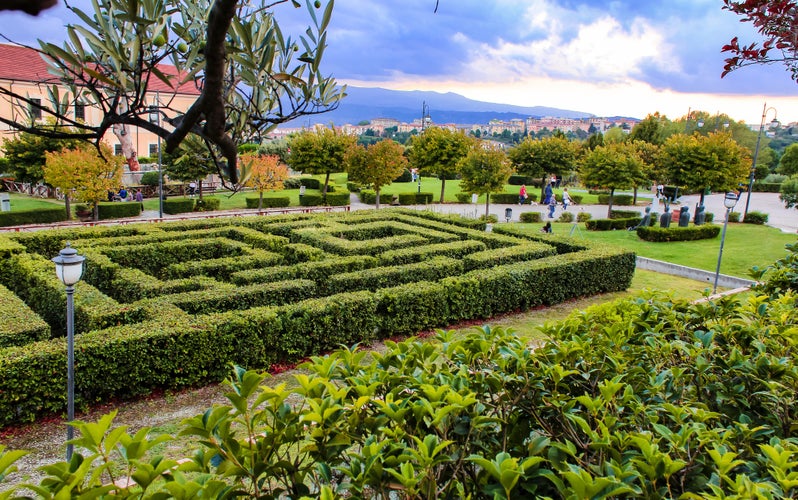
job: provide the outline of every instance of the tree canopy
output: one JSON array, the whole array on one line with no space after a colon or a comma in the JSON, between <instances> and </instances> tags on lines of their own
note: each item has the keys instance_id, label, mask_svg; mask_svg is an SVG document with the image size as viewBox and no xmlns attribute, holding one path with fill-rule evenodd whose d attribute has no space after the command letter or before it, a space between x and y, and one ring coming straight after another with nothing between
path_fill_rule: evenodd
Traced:
<instances>
[{"instance_id":1,"label":"tree canopy","mask_svg":"<svg viewBox=\"0 0 798 500\"><path fill-rule=\"evenodd\" d=\"M325 197L331 173L344 172L346 164L345 159L346 152L356 143L357 137L324 127L318 127L313 131L305 131L289 136L288 145L291 151L287 163L296 171L314 175L325 175L323 191Z\"/></svg>"},{"instance_id":2,"label":"tree canopy","mask_svg":"<svg viewBox=\"0 0 798 500\"><path fill-rule=\"evenodd\" d=\"M388 185L402 173L407 166L408 162L404 155L404 148L394 140L386 139L369 146L355 145L351 147L346 156L347 170L349 174L349 179L355 182L372 186L375 191L377 209L380 205L380 192L382 187Z\"/></svg>"},{"instance_id":3,"label":"tree canopy","mask_svg":"<svg viewBox=\"0 0 798 500\"><path fill-rule=\"evenodd\" d=\"M461 132L438 127L428 127L422 133L411 138L408 154L411 165L421 172L438 175L442 182L440 197L440 203L444 203L445 185L446 180L454 177L459 171L460 162L468 153L474 142L473 138Z\"/></svg>"},{"instance_id":4,"label":"tree canopy","mask_svg":"<svg viewBox=\"0 0 798 500\"><path fill-rule=\"evenodd\" d=\"M588 186L602 186L610 189L610 198L607 217L611 216L613 196L616 189L628 189L639 186L646 182L645 165L633 143L612 143L604 146L600 146L591 151L583 158L580 171L583 182Z\"/></svg>"},{"instance_id":5,"label":"tree canopy","mask_svg":"<svg viewBox=\"0 0 798 500\"><path fill-rule=\"evenodd\" d=\"M57 125L67 125L77 130L73 132L47 130L35 124L4 118L0 120L16 129L57 138L72 137L100 143L105 133L122 124L143 128L164 137L167 152L173 152L189 133L199 135L211 147L219 173L233 183L237 182L237 144L255 135L263 135L277 124L308 114L320 113L336 108L345 91L331 77L323 74L321 67L334 1L305 3L310 27L297 38L283 34L273 11L280 5L296 8L303 7L299 0L285 0L245 2L234 0L202 0L187 2L176 0L108 0L93 3L93 11L84 11L73 5L68 6L83 22L79 25L67 25L68 40L60 46L43 42L37 50L48 63L50 72L67 91L62 93L57 86L47 86L49 104L41 111L55 119ZM173 108L168 95L160 104L161 124L152 124L148 118L156 80L176 91L182 85L196 86L201 94L185 112ZM64 112L78 98L85 105L101 110L102 118L98 124L85 123ZM10 88L0 87L0 94L27 108L34 101ZM165 64L174 66L175 74L165 71Z\"/></svg>"},{"instance_id":6,"label":"tree canopy","mask_svg":"<svg viewBox=\"0 0 798 500\"><path fill-rule=\"evenodd\" d=\"M462 177L460 186L462 191L469 193L486 194L486 220L489 214L490 193L501 192L513 171L512 167L506 155L502 150L495 148L487 148L478 146L473 148L461 162L460 169Z\"/></svg>"}]
</instances>

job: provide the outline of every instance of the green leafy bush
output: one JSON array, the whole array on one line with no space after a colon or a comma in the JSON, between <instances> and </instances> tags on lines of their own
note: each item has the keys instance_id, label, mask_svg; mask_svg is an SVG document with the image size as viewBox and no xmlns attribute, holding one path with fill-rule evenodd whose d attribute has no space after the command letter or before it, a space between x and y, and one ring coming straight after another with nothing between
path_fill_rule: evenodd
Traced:
<instances>
[{"instance_id":1,"label":"green leafy bush","mask_svg":"<svg viewBox=\"0 0 798 500\"><path fill-rule=\"evenodd\" d=\"M290 197L280 197L270 196L262 198L262 208L275 208L286 207L290 206ZM259 197L246 197L245 199L247 208L258 208L259 202Z\"/></svg>"},{"instance_id":2,"label":"green leafy bush","mask_svg":"<svg viewBox=\"0 0 798 500\"><path fill-rule=\"evenodd\" d=\"M524 212L520 213L519 218L520 222L527 223L539 223L541 220L541 213L539 212L529 211L531 212Z\"/></svg>"},{"instance_id":3,"label":"green leafy bush","mask_svg":"<svg viewBox=\"0 0 798 500\"><path fill-rule=\"evenodd\" d=\"M640 212L635 210L617 210L613 209L610 215L610 219L620 219L633 218L641 216Z\"/></svg>"},{"instance_id":4,"label":"green leafy bush","mask_svg":"<svg viewBox=\"0 0 798 500\"><path fill-rule=\"evenodd\" d=\"M178 198L163 199L163 212L167 214L176 214L193 212L195 199L187 198L182 199Z\"/></svg>"},{"instance_id":5,"label":"green leafy bush","mask_svg":"<svg viewBox=\"0 0 798 500\"><path fill-rule=\"evenodd\" d=\"M592 218L592 214L588 212L583 212L581 211L577 213L577 222L585 222L591 219Z\"/></svg>"},{"instance_id":6,"label":"green leafy bush","mask_svg":"<svg viewBox=\"0 0 798 500\"><path fill-rule=\"evenodd\" d=\"M289 177L283 181L283 187L286 189L298 189L301 187L302 183L299 177Z\"/></svg>"},{"instance_id":7,"label":"green leafy bush","mask_svg":"<svg viewBox=\"0 0 798 500\"><path fill-rule=\"evenodd\" d=\"M67 220L66 212L64 208L55 207L53 208L0 212L0 227L12 226L30 224L46 224L55 222L59 222Z\"/></svg>"},{"instance_id":8,"label":"green leafy bush","mask_svg":"<svg viewBox=\"0 0 798 500\"><path fill-rule=\"evenodd\" d=\"M394 178L393 182L401 183L405 183L413 181L412 180L412 175L409 169L404 169L400 175L395 179Z\"/></svg>"},{"instance_id":9,"label":"green leafy bush","mask_svg":"<svg viewBox=\"0 0 798 500\"><path fill-rule=\"evenodd\" d=\"M613 196L613 205L634 205L634 196L630 195L617 194ZM609 194L598 194L598 200L599 204L609 204L610 196Z\"/></svg>"},{"instance_id":10,"label":"green leafy bush","mask_svg":"<svg viewBox=\"0 0 798 500\"><path fill-rule=\"evenodd\" d=\"M307 193L303 196L301 196L299 201L301 206L318 206L322 205L322 194L311 194Z\"/></svg>"},{"instance_id":11,"label":"green leafy bush","mask_svg":"<svg viewBox=\"0 0 798 500\"><path fill-rule=\"evenodd\" d=\"M740 222L741 214L740 212L731 211L729 214L728 222L732 222L736 223Z\"/></svg>"},{"instance_id":12,"label":"green leafy bush","mask_svg":"<svg viewBox=\"0 0 798 500\"><path fill-rule=\"evenodd\" d=\"M304 186L309 189L322 189L323 184L320 180L312 177L299 177L300 185Z\"/></svg>"},{"instance_id":13,"label":"green leafy bush","mask_svg":"<svg viewBox=\"0 0 798 500\"><path fill-rule=\"evenodd\" d=\"M752 192L760 192L779 193L781 188L781 183L769 183L760 181L756 181L753 185Z\"/></svg>"},{"instance_id":14,"label":"green leafy bush","mask_svg":"<svg viewBox=\"0 0 798 500\"><path fill-rule=\"evenodd\" d=\"M749 211L743 219L743 223L755 224L762 225L766 224L768 221L768 214L762 212L756 211Z\"/></svg>"},{"instance_id":15,"label":"green leafy bush","mask_svg":"<svg viewBox=\"0 0 798 500\"><path fill-rule=\"evenodd\" d=\"M715 238L719 235L721 228L716 225L705 224L700 226L678 227L663 228L659 227L637 227L637 233L638 237L647 241L657 242L678 241L690 241Z\"/></svg>"},{"instance_id":16,"label":"green leafy bush","mask_svg":"<svg viewBox=\"0 0 798 500\"><path fill-rule=\"evenodd\" d=\"M325 204L329 206L345 206L350 204L350 193L347 191L343 192L327 192Z\"/></svg>"},{"instance_id":17,"label":"green leafy bush","mask_svg":"<svg viewBox=\"0 0 798 500\"><path fill-rule=\"evenodd\" d=\"M540 180L530 176L526 176L517 174L512 174L508 180L508 184L517 186L526 185L530 186L535 185L539 185Z\"/></svg>"},{"instance_id":18,"label":"green leafy bush","mask_svg":"<svg viewBox=\"0 0 798 500\"><path fill-rule=\"evenodd\" d=\"M194 211L200 212L207 211L214 211L219 209L221 201L218 197L204 197L201 199L197 199L194 206Z\"/></svg>"},{"instance_id":19,"label":"green leafy bush","mask_svg":"<svg viewBox=\"0 0 798 500\"><path fill-rule=\"evenodd\" d=\"M472 195L469 193L456 193L455 196L458 202L458 203L465 204L470 204L472 199Z\"/></svg>"},{"instance_id":20,"label":"green leafy bush","mask_svg":"<svg viewBox=\"0 0 798 500\"><path fill-rule=\"evenodd\" d=\"M158 186L160 181L159 173L156 169L156 171L148 171L143 173L140 179L139 184L146 186Z\"/></svg>"},{"instance_id":21,"label":"green leafy bush","mask_svg":"<svg viewBox=\"0 0 798 500\"><path fill-rule=\"evenodd\" d=\"M129 217L135 217L140 216L144 206L139 202L102 202L98 204L98 216L100 220L113 219Z\"/></svg>"},{"instance_id":22,"label":"green leafy bush","mask_svg":"<svg viewBox=\"0 0 798 500\"><path fill-rule=\"evenodd\" d=\"M610 230L624 230L638 226L643 218L638 216L636 217L609 219L590 219L585 221L586 227L589 230L603 231Z\"/></svg>"},{"instance_id":23,"label":"green leafy bush","mask_svg":"<svg viewBox=\"0 0 798 500\"><path fill-rule=\"evenodd\" d=\"M575 217L573 212L563 211L558 219L559 222L562 222L569 223L574 221Z\"/></svg>"}]
</instances>

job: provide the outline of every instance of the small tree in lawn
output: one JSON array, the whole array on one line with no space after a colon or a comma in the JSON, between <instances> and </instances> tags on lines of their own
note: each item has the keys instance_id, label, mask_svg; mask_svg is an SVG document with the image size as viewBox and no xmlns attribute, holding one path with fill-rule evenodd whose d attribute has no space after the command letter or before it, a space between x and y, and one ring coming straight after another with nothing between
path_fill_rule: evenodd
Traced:
<instances>
[{"instance_id":1,"label":"small tree in lawn","mask_svg":"<svg viewBox=\"0 0 798 500\"><path fill-rule=\"evenodd\" d=\"M293 170L314 175L325 174L325 180L322 192L323 201L326 201L326 195L331 173L343 172L345 167L344 157L349 148L357 142L357 137L346 134L327 128L319 128L314 131L306 131L290 136L288 140L288 145L291 151L288 159L289 164Z\"/></svg>"},{"instance_id":2,"label":"small tree in lawn","mask_svg":"<svg viewBox=\"0 0 798 500\"><path fill-rule=\"evenodd\" d=\"M70 217L69 199L72 192L76 201L87 203L93 207L93 219L98 221L98 203L106 198L108 190L115 190L121 185L124 157L114 156L109 146L102 142L99 154L94 148L84 146L78 148L46 153L46 161L44 169L44 180L49 184L62 190L67 200L67 213Z\"/></svg>"},{"instance_id":3,"label":"small tree in lawn","mask_svg":"<svg viewBox=\"0 0 798 500\"><path fill-rule=\"evenodd\" d=\"M380 192L382 187L388 185L401 174L408 165L408 160L403 156L404 150L403 146L390 139L380 141L366 148L360 145L353 145L346 154L346 162L349 179L358 183L371 185L375 191L376 199L376 208L380 209Z\"/></svg>"},{"instance_id":4,"label":"small tree in lawn","mask_svg":"<svg viewBox=\"0 0 798 500\"><path fill-rule=\"evenodd\" d=\"M462 132L436 127L431 127L424 130L422 134L412 137L410 143L409 155L410 163L421 172L437 174L441 181L440 203L444 202L446 178L453 178L459 171L460 162L468 153L475 140Z\"/></svg>"},{"instance_id":5,"label":"small tree in lawn","mask_svg":"<svg viewBox=\"0 0 798 500\"><path fill-rule=\"evenodd\" d=\"M490 193L501 192L513 171L509 160L502 150L495 148L487 148L478 146L473 148L460 163L460 170L462 178L460 186L462 191L466 192L486 195L486 207L485 218L488 219L489 213Z\"/></svg>"},{"instance_id":6,"label":"small tree in lawn","mask_svg":"<svg viewBox=\"0 0 798 500\"><path fill-rule=\"evenodd\" d=\"M258 210L262 209L263 192L269 190L279 190L283 189L283 183L288 177L288 169L286 165L280 163L280 158L275 155L259 155L252 153L241 154L239 161L241 165L241 179L244 185L253 188L258 191L259 195Z\"/></svg>"},{"instance_id":7,"label":"small tree in lawn","mask_svg":"<svg viewBox=\"0 0 798 500\"><path fill-rule=\"evenodd\" d=\"M646 181L645 176L645 165L633 143L613 143L597 147L583 158L580 172L583 182L589 186L603 186L610 189L610 195L607 218L611 217L614 193L615 189L630 189Z\"/></svg>"}]
</instances>

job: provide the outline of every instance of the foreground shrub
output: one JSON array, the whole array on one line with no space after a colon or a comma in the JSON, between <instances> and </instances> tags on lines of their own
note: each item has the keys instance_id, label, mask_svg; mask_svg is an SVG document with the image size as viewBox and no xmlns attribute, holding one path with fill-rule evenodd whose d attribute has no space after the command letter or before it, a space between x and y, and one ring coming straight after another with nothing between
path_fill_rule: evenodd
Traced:
<instances>
[{"instance_id":1,"label":"foreground shrub","mask_svg":"<svg viewBox=\"0 0 798 500\"><path fill-rule=\"evenodd\" d=\"M520 222L529 223L539 223L541 220L541 212L522 212L519 216Z\"/></svg>"},{"instance_id":2,"label":"foreground shrub","mask_svg":"<svg viewBox=\"0 0 798 500\"><path fill-rule=\"evenodd\" d=\"M366 353L353 348L311 358L291 383L272 384L266 375L236 367L228 381L227 401L183 422L179 433L196 439L187 461L163 457L160 445L171 438L144 428L132 435L123 428L113 429L114 412L91 424L77 421L76 453L70 466L62 462L46 468L39 492L53 498L98 497L114 487L115 497L215 497L228 490L249 498L392 498L398 488L409 498L794 498L794 457L798 455L793 426L798 399L798 369L792 359L798 310L794 293L772 296L751 296L744 301L727 297L695 305L660 295L648 295L595 306L542 328L547 341L534 349L513 331L481 327L464 334L440 331L433 340L386 341L386 351ZM402 290L386 291L395 305L405 307L410 315L434 313L434 300L406 301ZM0 450L0 477L11 469L22 452ZM136 480L117 486L108 485L121 469ZM264 312L260 320L266 328L280 319ZM228 316L230 331L243 324ZM434 286L427 290L432 297L438 294Z\"/></svg>"},{"instance_id":3,"label":"foreground shrub","mask_svg":"<svg viewBox=\"0 0 798 500\"><path fill-rule=\"evenodd\" d=\"M762 212L756 211L750 211L744 216L743 223L755 224L762 225L766 224L768 221L768 214Z\"/></svg>"},{"instance_id":4,"label":"foreground shrub","mask_svg":"<svg viewBox=\"0 0 798 500\"><path fill-rule=\"evenodd\" d=\"M664 228L651 226L647 227L637 227L637 233L638 237L647 241L657 242L678 241L690 241L716 238L719 234L721 230L721 226L705 224L698 226Z\"/></svg>"}]
</instances>

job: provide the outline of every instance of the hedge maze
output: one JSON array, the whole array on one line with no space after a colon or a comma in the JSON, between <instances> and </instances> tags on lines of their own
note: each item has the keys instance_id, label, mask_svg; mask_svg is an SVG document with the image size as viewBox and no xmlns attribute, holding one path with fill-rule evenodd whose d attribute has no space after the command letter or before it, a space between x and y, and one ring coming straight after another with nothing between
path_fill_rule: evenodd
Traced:
<instances>
[{"instance_id":1,"label":"hedge maze","mask_svg":"<svg viewBox=\"0 0 798 500\"><path fill-rule=\"evenodd\" d=\"M231 362L251 369L293 361L339 347L450 324L627 288L634 272L634 254L567 238L516 233L500 224L487 234L483 222L403 209L388 209L379 211L234 218L167 223L53 230L2 236L0 248L0 425L30 421L42 415L61 412L66 407L66 295L50 261L68 242L86 257L85 273L75 292L76 401L81 406L144 394L158 388L176 388L220 380L228 375Z\"/></svg>"}]
</instances>

